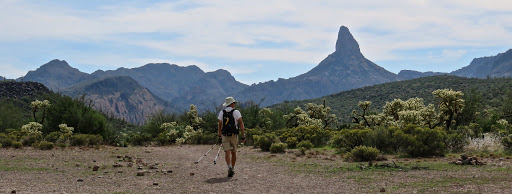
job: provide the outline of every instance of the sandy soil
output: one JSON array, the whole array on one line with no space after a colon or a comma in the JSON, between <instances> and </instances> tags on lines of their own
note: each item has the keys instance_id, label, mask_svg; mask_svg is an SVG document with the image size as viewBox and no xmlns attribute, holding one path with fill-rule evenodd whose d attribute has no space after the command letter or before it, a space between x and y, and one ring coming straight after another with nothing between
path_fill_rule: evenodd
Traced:
<instances>
[{"instance_id":1,"label":"sandy soil","mask_svg":"<svg viewBox=\"0 0 512 194\"><path fill-rule=\"evenodd\" d=\"M366 171L350 170L350 168L361 164L343 162L341 157L328 152L312 152L306 155L299 155L296 150L285 154L273 154L249 147L239 149L235 177L227 178L227 168L222 151L215 166L213 162L218 149L212 150L201 162L194 164L212 146L198 145L184 145L165 147L134 147L126 148L104 147L98 149L92 148L70 148L45 151L26 148L20 150L10 149L0 149L0 193L62 193L373 193L382 191L401 193L430 192L459 192L512 193L511 160L505 158L487 159L487 167L448 167L442 166L435 170L398 170ZM395 159L402 164L412 164L424 163L445 164L454 159L447 157L434 159ZM145 172L144 176L137 176L137 172ZM99 166L98 171L93 171L94 166ZM130 162L133 166L129 167Z\"/></svg>"}]
</instances>

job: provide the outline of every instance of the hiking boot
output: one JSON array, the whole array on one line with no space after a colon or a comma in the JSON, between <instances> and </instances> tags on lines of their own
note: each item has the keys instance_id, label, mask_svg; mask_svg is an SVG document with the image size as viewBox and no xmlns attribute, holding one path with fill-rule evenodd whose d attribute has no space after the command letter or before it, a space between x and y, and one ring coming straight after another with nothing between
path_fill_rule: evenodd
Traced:
<instances>
[{"instance_id":1,"label":"hiking boot","mask_svg":"<svg viewBox=\"0 0 512 194\"><path fill-rule=\"evenodd\" d=\"M233 177L233 176L235 173L233 169L231 168L229 168L228 171L228 177Z\"/></svg>"}]
</instances>

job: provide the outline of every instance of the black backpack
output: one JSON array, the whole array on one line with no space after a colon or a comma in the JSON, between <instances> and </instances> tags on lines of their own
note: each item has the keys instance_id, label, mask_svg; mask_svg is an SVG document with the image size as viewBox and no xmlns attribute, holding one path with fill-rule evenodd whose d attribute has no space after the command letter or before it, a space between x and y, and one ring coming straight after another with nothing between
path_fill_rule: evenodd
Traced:
<instances>
[{"instance_id":1,"label":"black backpack","mask_svg":"<svg viewBox=\"0 0 512 194\"><path fill-rule=\"evenodd\" d=\"M233 115L234 109L232 111L228 112L225 110L223 110L223 119L222 134L239 134L238 130L236 127L235 122L236 122Z\"/></svg>"}]
</instances>

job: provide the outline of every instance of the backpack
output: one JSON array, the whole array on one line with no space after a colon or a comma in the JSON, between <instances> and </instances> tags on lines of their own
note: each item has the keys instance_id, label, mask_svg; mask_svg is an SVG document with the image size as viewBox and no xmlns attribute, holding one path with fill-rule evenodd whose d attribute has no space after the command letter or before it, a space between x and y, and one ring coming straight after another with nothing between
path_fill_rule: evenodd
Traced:
<instances>
[{"instance_id":1,"label":"backpack","mask_svg":"<svg viewBox=\"0 0 512 194\"><path fill-rule=\"evenodd\" d=\"M235 124L235 120L233 115L234 109L232 111L228 112L225 110L223 110L223 117L222 134L237 134L239 133L237 128Z\"/></svg>"}]
</instances>

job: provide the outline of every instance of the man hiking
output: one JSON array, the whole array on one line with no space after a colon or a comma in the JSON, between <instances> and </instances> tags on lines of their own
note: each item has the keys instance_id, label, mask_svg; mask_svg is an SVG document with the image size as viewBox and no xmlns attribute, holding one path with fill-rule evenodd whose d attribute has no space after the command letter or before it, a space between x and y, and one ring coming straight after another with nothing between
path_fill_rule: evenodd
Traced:
<instances>
[{"instance_id":1,"label":"man hiking","mask_svg":"<svg viewBox=\"0 0 512 194\"><path fill-rule=\"evenodd\" d=\"M238 142L239 128L243 134L241 136L242 142L245 142L245 138L244 125L242 119L241 113L237 110L235 110L236 102L233 97L227 97L223 106L223 110L219 112L218 118L219 122L218 127L218 133L219 137L222 141L222 145L225 152L225 158L228 168L228 177L231 177L235 174L234 169L236 161L236 154Z\"/></svg>"}]
</instances>

